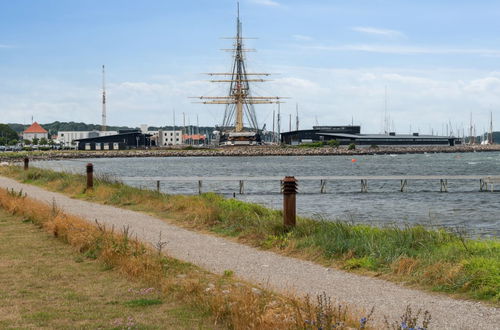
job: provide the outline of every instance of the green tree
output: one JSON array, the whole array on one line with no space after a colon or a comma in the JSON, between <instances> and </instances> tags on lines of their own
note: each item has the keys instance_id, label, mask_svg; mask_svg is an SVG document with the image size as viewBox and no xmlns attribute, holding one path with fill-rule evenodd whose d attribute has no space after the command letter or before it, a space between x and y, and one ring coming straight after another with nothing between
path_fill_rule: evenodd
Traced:
<instances>
[{"instance_id":1,"label":"green tree","mask_svg":"<svg viewBox=\"0 0 500 330\"><path fill-rule=\"evenodd\" d=\"M39 143L39 139L35 137L34 139L33 137L32 144L34 145L38 145Z\"/></svg>"},{"instance_id":2,"label":"green tree","mask_svg":"<svg viewBox=\"0 0 500 330\"><path fill-rule=\"evenodd\" d=\"M349 143L348 150L355 150L356 149L356 145L354 143L351 143L350 145Z\"/></svg>"},{"instance_id":3,"label":"green tree","mask_svg":"<svg viewBox=\"0 0 500 330\"><path fill-rule=\"evenodd\" d=\"M29 145L33 142L32 141L28 139L24 139L23 142L25 145Z\"/></svg>"},{"instance_id":4,"label":"green tree","mask_svg":"<svg viewBox=\"0 0 500 330\"><path fill-rule=\"evenodd\" d=\"M48 140L46 138L42 138L39 140L39 144L42 145L46 145L48 144Z\"/></svg>"},{"instance_id":5,"label":"green tree","mask_svg":"<svg viewBox=\"0 0 500 330\"><path fill-rule=\"evenodd\" d=\"M16 140L16 142L19 138L18 134L11 128L8 125L4 124L0 124L0 138L2 138L3 144L4 145L8 143L9 141Z\"/></svg>"}]
</instances>

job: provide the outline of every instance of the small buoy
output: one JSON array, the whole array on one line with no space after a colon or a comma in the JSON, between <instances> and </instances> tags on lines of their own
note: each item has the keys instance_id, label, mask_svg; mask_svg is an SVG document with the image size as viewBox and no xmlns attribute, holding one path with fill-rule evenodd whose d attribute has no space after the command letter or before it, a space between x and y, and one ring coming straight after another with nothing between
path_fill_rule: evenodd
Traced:
<instances>
[{"instance_id":1,"label":"small buoy","mask_svg":"<svg viewBox=\"0 0 500 330\"><path fill-rule=\"evenodd\" d=\"M357 160L353 158L354 159L351 159L352 164L353 163L357 162Z\"/></svg>"}]
</instances>

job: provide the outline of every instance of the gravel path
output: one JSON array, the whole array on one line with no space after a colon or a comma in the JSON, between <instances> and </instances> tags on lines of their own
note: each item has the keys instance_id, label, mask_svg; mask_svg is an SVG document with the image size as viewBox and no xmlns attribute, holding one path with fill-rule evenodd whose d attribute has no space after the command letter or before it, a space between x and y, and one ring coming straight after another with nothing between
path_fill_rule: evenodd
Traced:
<instances>
[{"instance_id":1,"label":"gravel path","mask_svg":"<svg viewBox=\"0 0 500 330\"><path fill-rule=\"evenodd\" d=\"M161 232L162 241L168 242L165 249L168 255L197 265L210 271L221 274L226 270L232 270L237 277L282 292L293 292L303 295L308 294L312 296L323 292L340 302L369 311L374 305L377 316L386 315L389 319L398 320L408 303L415 310L419 308L430 310L432 317L431 327L435 329L500 329L500 309L469 301L457 300L443 296L406 288L382 280L361 276L327 268L313 263L283 256L260 250L216 237L189 231L166 223L156 218L140 213L103 205L77 200L30 185L24 184L0 176L0 187L25 191L29 197L49 203L54 200L58 206L66 212L79 216L92 222L96 220L109 226L113 225L117 228L129 227L131 232L144 242L157 243Z\"/></svg>"}]
</instances>

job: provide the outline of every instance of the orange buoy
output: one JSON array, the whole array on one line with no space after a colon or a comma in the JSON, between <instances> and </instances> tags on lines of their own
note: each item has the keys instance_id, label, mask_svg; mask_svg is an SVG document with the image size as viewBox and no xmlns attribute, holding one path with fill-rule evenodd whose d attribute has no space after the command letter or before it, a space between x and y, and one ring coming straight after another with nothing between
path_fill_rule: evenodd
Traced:
<instances>
[{"instance_id":1,"label":"orange buoy","mask_svg":"<svg viewBox=\"0 0 500 330\"><path fill-rule=\"evenodd\" d=\"M354 159L351 159L352 164L353 163L357 162L357 160L353 158Z\"/></svg>"}]
</instances>

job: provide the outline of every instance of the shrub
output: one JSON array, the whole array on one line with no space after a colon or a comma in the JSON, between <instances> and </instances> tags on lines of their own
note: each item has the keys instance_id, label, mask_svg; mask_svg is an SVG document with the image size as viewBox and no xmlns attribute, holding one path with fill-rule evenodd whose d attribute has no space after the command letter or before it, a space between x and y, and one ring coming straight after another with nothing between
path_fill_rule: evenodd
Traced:
<instances>
[{"instance_id":1,"label":"shrub","mask_svg":"<svg viewBox=\"0 0 500 330\"><path fill-rule=\"evenodd\" d=\"M356 145L354 143L351 143L350 145L349 143L348 150L355 150L356 149Z\"/></svg>"},{"instance_id":2,"label":"shrub","mask_svg":"<svg viewBox=\"0 0 500 330\"><path fill-rule=\"evenodd\" d=\"M319 141L320 142L316 142L304 143L300 144L299 147L310 148L320 148L324 146L324 143Z\"/></svg>"},{"instance_id":3,"label":"shrub","mask_svg":"<svg viewBox=\"0 0 500 330\"><path fill-rule=\"evenodd\" d=\"M338 140L334 139L332 140L330 140L327 142L328 146L336 148L337 147L341 144L340 143Z\"/></svg>"}]
</instances>

